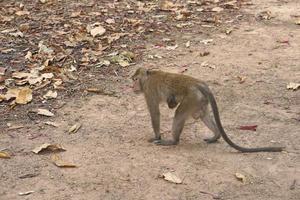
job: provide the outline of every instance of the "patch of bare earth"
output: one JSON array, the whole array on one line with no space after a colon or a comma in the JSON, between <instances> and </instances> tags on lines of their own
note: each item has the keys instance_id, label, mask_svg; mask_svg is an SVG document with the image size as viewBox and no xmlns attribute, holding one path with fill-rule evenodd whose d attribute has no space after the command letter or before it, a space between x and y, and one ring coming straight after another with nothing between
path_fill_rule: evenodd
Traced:
<instances>
[{"instance_id":1,"label":"patch of bare earth","mask_svg":"<svg viewBox=\"0 0 300 200\"><path fill-rule=\"evenodd\" d=\"M300 194L300 151L299 118L300 92L285 89L288 82L299 82L300 56L300 26L294 23L300 4L296 1L253 0L253 4L243 9L240 22L230 26L232 31L229 35L225 33L227 29L216 31L196 25L184 32L167 35L179 46L172 51L157 47L156 42L159 38L147 39L144 60L137 66L157 67L163 70L188 74L208 82L216 96L224 128L235 142L244 146L285 146L287 151L279 153L258 153L246 154L238 153L222 140L214 144L207 144L202 140L210 134L201 122L190 120L185 127L180 144L174 147L163 147L148 143L147 139L153 135L149 116L143 97L132 94L128 88L130 83L129 76L116 85L117 97L104 95L84 96L72 99L56 112L52 120L59 124L57 128L44 125L49 119L35 119L31 125L21 129L1 132L0 148L7 148L15 155L10 159L0 159L0 200L17 199L155 199L213 199L213 195L226 199L240 199L247 200L260 199L289 200L298 199ZM77 168L65 169L56 167L50 160L50 154L33 155L31 150L43 143L62 143L67 151L60 153L63 159L76 164ZM168 110L165 104L161 107L162 118L161 129L164 137L171 137L170 129L172 120L173 110ZM173 184L158 177L161 173L172 171L183 180L183 184ZM80 122L83 126L74 134L67 134L68 127ZM236 128L243 125L258 125L257 131L243 131ZM261 20L262 11L270 11L274 18ZM247 177L244 183L234 177L237 172ZM18 192L35 191L26 197L18 195ZM213 39L209 44L203 44L203 40ZM204 52L210 52L207 56L199 56ZM190 40L190 47L185 46Z\"/></svg>"}]
</instances>

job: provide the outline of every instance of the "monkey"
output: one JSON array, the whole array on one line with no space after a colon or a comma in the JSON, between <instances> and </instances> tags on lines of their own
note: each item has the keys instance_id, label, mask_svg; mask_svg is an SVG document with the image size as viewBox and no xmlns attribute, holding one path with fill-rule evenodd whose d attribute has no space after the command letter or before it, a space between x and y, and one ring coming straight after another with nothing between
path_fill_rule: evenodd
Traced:
<instances>
[{"instance_id":1,"label":"monkey","mask_svg":"<svg viewBox=\"0 0 300 200\"><path fill-rule=\"evenodd\" d=\"M131 78L133 81L133 91L137 94L144 94L147 106L150 114L152 127L154 132L154 138L151 138L147 141L160 145L166 146L179 144L180 136L184 127L186 119L191 116L195 119L201 119L206 126L215 134L212 137L204 139L207 143L213 143L218 141L221 137L233 148L241 152L279 152L283 150L283 147L270 147L248 148L238 145L229 138L224 130L221 122L217 105L214 95L206 83L202 81L187 75L172 73L156 70L152 70L141 67L137 69ZM169 108L174 108L177 106L173 120L172 129L173 140L162 140L160 132L160 115L159 104L163 102L167 102ZM209 104L213 114L211 117L209 110Z\"/></svg>"}]
</instances>

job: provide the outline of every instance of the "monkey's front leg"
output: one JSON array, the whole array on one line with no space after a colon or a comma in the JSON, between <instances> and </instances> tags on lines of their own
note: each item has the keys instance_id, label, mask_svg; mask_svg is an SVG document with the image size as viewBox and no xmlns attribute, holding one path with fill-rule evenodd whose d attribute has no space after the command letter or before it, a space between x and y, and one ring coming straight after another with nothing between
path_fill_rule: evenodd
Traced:
<instances>
[{"instance_id":1,"label":"monkey's front leg","mask_svg":"<svg viewBox=\"0 0 300 200\"><path fill-rule=\"evenodd\" d=\"M151 121L153 129L155 136L154 138L151 138L147 141L150 142L154 142L159 141L161 140L160 129L160 115L159 106L158 104L154 104L148 103L149 112L150 112Z\"/></svg>"}]
</instances>

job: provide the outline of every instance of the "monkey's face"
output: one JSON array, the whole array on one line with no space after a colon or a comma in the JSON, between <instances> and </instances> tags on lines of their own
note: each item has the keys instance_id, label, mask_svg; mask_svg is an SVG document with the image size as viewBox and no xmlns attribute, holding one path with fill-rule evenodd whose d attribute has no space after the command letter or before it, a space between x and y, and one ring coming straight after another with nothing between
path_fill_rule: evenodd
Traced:
<instances>
[{"instance_id":1,"label":"monkey's face","mask_svg":"<svg viewBox=\"0 0 300 200\"><path fill-rule=\"evenodd\" d=\"M147 70L142 68L140 68L136 70L135 74L131 77L133 81L133 89L134 93L139 94L143 92L143 88L142 85L147 76Z\"/></svg>"},{"instance_id":2,"label":"monkey's face","mask_svg":"<svg viewBox=\"0 0 300 200\"><path fill-rule=\"evenodd\" d=\"M142 93L142 89L139 79L135 79L137 80L133 79L134 83L133 81L133 89L134 93L138 94Z\"/></svg>"}]
</instances>

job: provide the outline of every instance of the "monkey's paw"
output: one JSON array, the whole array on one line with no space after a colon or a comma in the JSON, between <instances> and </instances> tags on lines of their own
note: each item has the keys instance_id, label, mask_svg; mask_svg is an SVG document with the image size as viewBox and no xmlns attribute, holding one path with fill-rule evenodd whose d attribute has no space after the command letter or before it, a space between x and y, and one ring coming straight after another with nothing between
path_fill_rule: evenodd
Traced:
<instances>
[{"instance_id":1,"label":"monkey's paw","mask_svg":"<svg viewBox=\"0 0 300 200\"><path fill-rule=\"evenodd\" d=\"M208 138L204 139L205 142L210 143L214 143L218 141L218 139L214 138Z\"/></svg>"},{"instance_id":2,"label":"monkey's paw","mask_svg":"<svg viewBox=\"0 0 300 200\"><path fill-rule=\"evenodd\" d=\"M147 142L151 143L155 143L156 141L160 141L162 139L160 138L151 138L147 140L149 141Z\"/></svg>"},{"instance_id":3,"label":"monkey's paw","mask_svg":"<svg viewBox=\"0 0 300 200\"><path fill-rule=\"evenodd\" d=\"M154 141L154 144L159 145L166 146L177 145L178 142L171 140L158 140Z\"/></svg>"}]
</instances>

